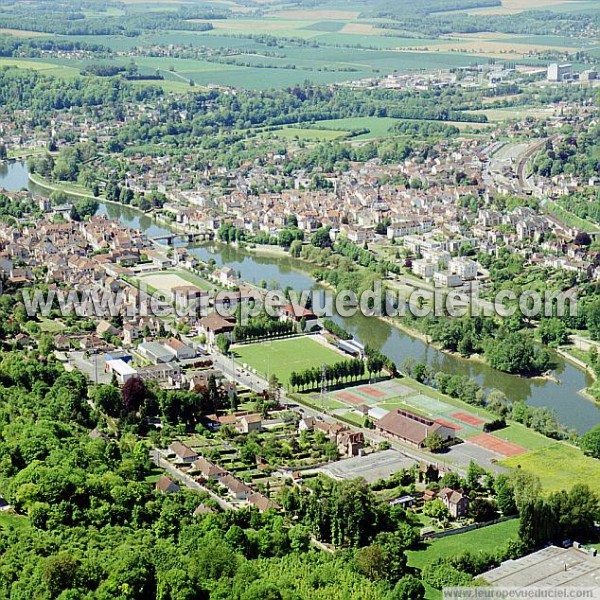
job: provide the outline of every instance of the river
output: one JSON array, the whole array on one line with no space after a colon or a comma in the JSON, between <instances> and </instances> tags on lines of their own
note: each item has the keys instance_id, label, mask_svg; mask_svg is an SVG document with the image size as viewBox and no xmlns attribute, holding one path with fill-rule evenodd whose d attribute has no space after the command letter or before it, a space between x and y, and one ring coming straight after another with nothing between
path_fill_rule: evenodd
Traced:
<instances>
[{"instance_id":1,"label":"river","mask_svg":"<svg viewBox=\"0 0 600 600\"><path fill-rule=\"evenodd\" d=\"M381 320L358 315L350 319L335 317L336 321L363 343L378 348L400 365L409 356L414 358L415 362L426 362L436 371L471 376L486 388L496 388L504 392L510 400L523 400L532 405L547 407L555 411L560 421L582 433L600 421L600 406L585 398L578 392L592 383L592 378L585 372L558 356L554 373L559 382L543 379L531 379L507 374L494 370L482 363L466 360L441 352ZM256 284L263 280L282 289L289 286L298 291L319 288L310 276L311 267L303 262L286 257L259 255L219 244L211 244L189 249L200 259L206 261L213 259L217 265L227 265L240 273L243 280ZM143 230L149 235L157 235L170 232L168 228L159 224L135 209L102 202L98 212L119 220L130 227ZM26 168L20 163L0 164L0 185L12 190L17 190L28 186Z\"/></svg>"}]
</instances>

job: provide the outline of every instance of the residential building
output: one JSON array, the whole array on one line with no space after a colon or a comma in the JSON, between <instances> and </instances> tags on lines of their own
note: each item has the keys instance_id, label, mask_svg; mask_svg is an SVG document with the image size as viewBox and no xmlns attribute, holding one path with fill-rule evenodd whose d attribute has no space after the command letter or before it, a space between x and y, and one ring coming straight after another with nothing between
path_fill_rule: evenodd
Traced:
<instances>
[{"instance_id":1,"label":"residential building","mask_svg":"<svg viewBox=\"0 0 600 600\"><path fill-rule=\"evenodd\" d=\"M215 464L210 461L204 457L199 457L193 464L192 466L195 471L199 471L202 477L206 479L220 480L222 478L227 475L227 471Z\"/></svg>"},{"instance_id":2,"label":"residential building","mask_svg":"<svg viewBox=\"0 0 600 600\"><path fill-rule=\"evenodd\" d=\"M180 488L178 484L177 484L168 477L163 475L156 483L155 489L165 494L168 493L174 493L179 492Z\"/></svg>"},{"instance_id":3,"label":"residential building","mask_svg":"<svg viewBox=\"0 0 600 600\"><path fill-rule=\"evenodd\" d=\"M439 498L449 511L452 518L458 518L466 515L469 507L469 499L465 494L460 491L454 490L450 488L443 488L438 495Z\"/></svg>"},{"instance_id":4,"label":"residential building","mask_svg":"<svg viewBox=\"0 0 600 600\"><path fill-rule=\"evenodd\" d=\"M174 454L177 462L190 464L197 460L198 456L197 452L192 449L186 445L178 441L176 441L169 446L169 451Z\"/></svg>"}]
</instances>

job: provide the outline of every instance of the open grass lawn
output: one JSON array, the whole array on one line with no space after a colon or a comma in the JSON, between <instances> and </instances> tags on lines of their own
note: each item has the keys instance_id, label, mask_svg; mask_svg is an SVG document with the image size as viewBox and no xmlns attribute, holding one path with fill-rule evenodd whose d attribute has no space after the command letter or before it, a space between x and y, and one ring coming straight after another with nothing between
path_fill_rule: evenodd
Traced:
<instances>
[{"instance_id":1,"label":"open grass lawn","mask_svg":"<svg viewBox=\"0 0 600 600\"><path fill-rule=\"evenodd\" d=\"M546 118L552 116L555 112L553 108L531 107L524 106L526 107L511 107L510 109L500 108L481 109L472 111L473 113L486 115L489 121L496 122L501 122L511 120L518 120L529 116L537 118Z\"/></svg>"},{"instance_id":2,"label":"open grass lawn","mask_svg":"<svg viewBox=\"0 0 600 600\"><path fill-rule=\"evenodd\" d=\"M20 528L24 528L29 526L29 522L27 518L13 513L7 512L0 512L0 529L5 528L11 527Z\"/></svg>"},{"instance_id":3,"label":"open grass lawn","mask_svg":"<svg viewBox=\"0 0 600 600\"><path fill-rule=\"evenodd\" d=\"M327 129L317 129L289 127L285 127L279 130L264 135L270 137L274 135L280 138L287 139L309 140L328 141L342 138L346 136L348 132L344 131Z\"/></svg>"},{"instance_id":4,"label":"open grass lawn","mask_svg":"<svg viewBox=\"0 0 600 600\"><path fill-rule=\"evenodd\" d=\"M235 347L233 350L239 362L247 364L265 377L275 374L285 386L289 380L290 374L294 371L298 372L310 367L319 367L324 364L332 364L344 360L344 356L309 337L302 337L283 340L277 340Z\"/></svg>"},{"instance_id":5,"label":"open grass lawn","mask_svg":"<svg viewBox=\"0 0 600 600\"><path fill-rule=\"evenodd\" d=\"M433 540L425 545L423 550L410 550L406 552L408 559L408 564L413 567L422 568L436 559L453 556L467 550L473 552L484 551L488 552L493 551L505 545L510 538L517 538L519 523L518 519L513 519L484 527L467 532Z\"/></svg>"},{"instance_id":6,"label":"open grass lawn","mask_svg":"<svg viewBox=\"0 0 600 600\"><path fill-rule=\"evenodd\" d=\"M600 460L585 456L581 450L563 443L555 443L551 445L503 460L500 463L509 467L520 468L539 477L543 488L544 492L551 492L570 488L577 483L589 485L596 493L600 492Z\"/></svg>"},{"instance_id":7,"label":"open grass lawn","mask_svg":"<svg viewBox=\"0 0 600 600\"><path fill-rule=\"evenodd\" d=\"M52 333L57 333L65 329L65 325L59 321L46 318L40 318L40 328L43 332Z\"/></svg>"},{"instance_id":8,"label":"open grass lawn","mask_svg":"<svg viewBox=\"0 0 600 600\"><path fill-rule=\"evenodd\" d=\"M494 436L532 450L536 450L542 448L546 448L554 443L552 440L520 424L513 423L503 429L493 432Z\"/></svg>"}]
</instances>

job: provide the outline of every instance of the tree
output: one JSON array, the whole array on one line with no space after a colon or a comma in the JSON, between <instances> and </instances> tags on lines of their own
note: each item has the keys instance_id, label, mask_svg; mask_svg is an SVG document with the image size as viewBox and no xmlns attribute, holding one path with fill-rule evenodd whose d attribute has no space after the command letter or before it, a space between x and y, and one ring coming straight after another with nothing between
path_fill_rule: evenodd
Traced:
<instances>
[{"instance_id":1,"label":"tree","mask_svg":"<svg viewBox=\"0 0 600 600\"><path fill-rule=\"evenodd\" d=\"M281 385L276 375L272 374L269 379L269 387L268 391L269 399L274 403L279 404L281 391Z\"/></svg>"},{"instance_id":2,"label":"tree","mask_svg":"<svg viewBox=\"0 0 600 600\"><path fill-rule=\"evenodd\" d=\"M517 509L513 487L509 478L503 474L499 474L495 482L495 487L497 503L499 509L503 515L508 516L516 514Z\"/></svg>"},{"instance_id":3,"label":"tree","mask_svg":"<svg viewBox=\"0 0 600 600\"><path fill-rule=\"evenodd\" d=\"M121 391L123 405L127 413L134 413L139 411L146 398L147 392L144 380L139 377L133 377L125 382Z\"/></svg>"},{"instance_id":4,"label":"tree","mask_svg":"<svg viewBox=\"0 0 600 600\"><path fill-rule=\"evenodd\" d=\"M424 442L425 447L431 452L440 452L444 447L444 443L441 437L437 432L430 433L425 439Z\"/></svg>"},{"instance_id":5,"label":"tree","mask_svg":"<svg viewBox=\"0 0 600 600\"><path fill-rule=\"evenodd\" d=\"M42 580L49 593L52 598L56 598L64 590L70 589L75 582L75 580L79 566L79 562L68 553L62 552L56 555L52 555L45 559L42 569Z\"/></svg>"},{"instance_id":6,"label":"tree","mask_svg":"<svg viewBox=\"0 0 600 600\"><path fill-rule=\"evenodd\" d=\"M291 243L289 250L290 255L296 258L300 257L303 245L302 241L298 239L294 239Z\"/></svg>"},{"instance_id":7,"label":"tree","mask_svg":"<svg viewBox=\"0 0 600 600\"><path fill-rule=\"evenodd\" d=\"M431 517L439 521L449 520L450 516L450 513L448 509L440 499L436 499L426 503L423 508L423 514Z\"/></svg>"},{"instance_id":8,"label":"tree","mask_svg":"<svg viewBox=\"0 0 600 600\"><path fill-rule=\"evenodd\" d=\"M592 239L590 235L586 232L582 231L583 232L578 232L575 237L575 244L579 245L581 247L586 246L586 247L591 245L592 243Z\"/></svg>"},{"instance_id":9,"label":"tree","mask_svg":"<svg viewBox=\"0 0 600 600\"><path fill-rule=\"evenodd\" d=\"M469 512L474 521L478 523L489 521L497 517L496 505L493 501L483 498L474 498L469 507Z\"/></svg>"},{"instance_id":10,"label":"tree","mask_svg":"<svg viewBox=\"0 0 600 600\"><path fill-rule=\"evenodd\" d=\"M468 486L470 490L477 490L480 486L480 480L482 476L486 473L485 469L478 465L475 461L471 460L468 468L466 481Z\"/></svg>"},{"instance_id":11,"label":"tree","mask_svg":"<svg viewBox=\"0 0 600 600\"><path fill-rule=\"evenodd\" d=\"M375 580L381 580L385 578L386 572L386 563L384 550L377 544L373 544L359 549L356 553L355 560L357 568L361 573L370 579Z\"/></svg>"},{"instance_id":12,"label":"tree","mask_svg":"<svg viewBox=\"0 0 600 600\"><path fill-rule=\"evenodd\" d=\"M119 393L119 389L111 385L98 385L92 392L92 398L99 410L110 416L117 417L119 415L122 404L121 403L121 394Z\"/></svg>"},{"instance_id":13,"label":"tree","mask_svg":"<svg viewBox=\"0 0 600 600\"><path fill-rule=\"evenodd\" d=\"M425 597L425 589L421 580L413 575L406 575L399 580L392 591L387 595L386 600L423 600Z\"/></svg>"},{"instance_id":14,"label":"tree","mask_svg":"<svg viewBox=\"0 0 600 600\"><path fill-rule=\"evenodd\" d=\"M231 344L231 342L228 337L223 334L218 334L216 340L217 347L222 354L228 354Z\"/></svg>"},{"instance_id":15,"label":"tree","mask_svg":"<svg viewBox=\"0 0 600 600\"><path fill-rule=\"evenodd\" d=\"M600 458L600 425L596 425L582 436L580 445L583 451L590 456L596 458Z\"/></svg>"}]
</instances>

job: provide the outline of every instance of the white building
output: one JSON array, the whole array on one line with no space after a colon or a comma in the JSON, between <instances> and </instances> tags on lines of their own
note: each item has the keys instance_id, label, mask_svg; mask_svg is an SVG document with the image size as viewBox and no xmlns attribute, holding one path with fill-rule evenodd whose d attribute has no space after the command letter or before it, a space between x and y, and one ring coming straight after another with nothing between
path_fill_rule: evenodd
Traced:
<instances>
[{"instance_id":1,"label":"white building","mask_svg":"<svg viewBox=\"0 0 600 600\"><path fill-rule=\"evenodd\" d=\"M463 280L469 280L477 278L478 266L475 261L462 257L451 259L449 265L449 269L452 273L460 275Z\"/></svg>"},{"instance_id":2,"label":"white building","mask_svg":"<svg viewBox=\"0 0 600 600\"><path fill-rule=\"evenodd\" d=\"M419 260L414 260L411 269L414 274L424 279L429 279L433 277L437 269L437 264L426 260L421 259Z\"/></svg>"},{"instance_id":3,"label":"white building","mask_svg":"<svg viewBox=\"0 0 600 600\"><path fill-rule=\"evenodd\" d=\"M442 271L434 273L434 282L439 285L450 288L453 287L458 287L462 285L462 278L460 275L446 271Z\"/></svg>"},{"instance_id":4,"label":"white building","mask_svg":"<svg viewBox=\"0 0 600 600\"><path fill-rule=\"evenodd\" d=\"M121 359L114 359L106 362L106 369L108 373L114 373L119 383L123 384L130 379L137 376L138 372L126 362Z\"/></svg>"}]
</instances>

